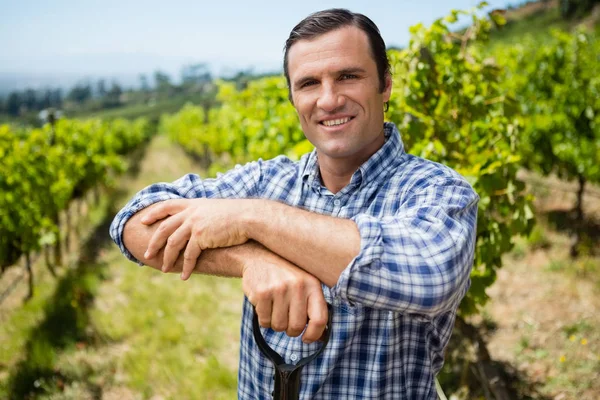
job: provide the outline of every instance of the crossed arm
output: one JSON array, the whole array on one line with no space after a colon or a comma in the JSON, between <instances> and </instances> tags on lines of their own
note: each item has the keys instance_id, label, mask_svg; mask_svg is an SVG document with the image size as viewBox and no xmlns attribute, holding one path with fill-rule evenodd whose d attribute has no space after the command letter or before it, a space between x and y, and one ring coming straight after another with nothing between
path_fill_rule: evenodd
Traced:
<instances>
[{"instance_id":1,"label":"crossed arm","mask_svg":"<svg viewBox=\"0 0 600 400\"><path fill-rule=\"evenodd\" d=\"M149 242L145 258L152 259L160 249L165 248L165 256L163 260L163 270L169 271L178 256L185 248L182 278L187 279L191 273L196 260L202 251L206 249L228 247L252 240L257 242L311 274L330 287L336 283L341 273L360 250L360 237L356 224L352 221L309 212L274 201L258 199L195 199L169 201L157 204L141 219L142 223L151 224L159 220L167 218L160 226Z\"/></svg>"},{"instance_id":2,"label":"crossed arm","mask_svg":"<svg viewBox=\"0 0 600 400\"><path fill-rule=\"evenodd\" d=\"M319 283L334 286L341 273L360 250L360 236L355 223L351 221L312 213L269 200L245 199L181 199L157 203L135 214L126 224L123 234L124 245L136 258L163 272L182 271L182 279L188 279L192 272L242 278L244 291L256 309L261 325L279 331L284 331L291 336L298 336L309 322L302 339L307 343L317 340L323 332L327 319L327 309Z\"/></svg>"},{"instance_id":3,"label":"crossed arm","mask_svg":"<svg viewBox=\"0 0 600 400\"><path fill-rule=\"evenodd\" d=\"M303 340L312 341L325 326L327 313L320 282L332 287L332 294L350 303L390 311L434 316L456 307L467 289L474 252L478 197L465 181L442 177L412 191L393 215L383 216L359 214L348 220L308 212L269 200L222 198L200 198L182 199L183 195L205 196L189 190L178 190L178 199L162 201L139 212L126 223L123 236L124 245L137 259L166 272L174 269L181 270L185 280L193 272L242 277L245 295L256 308L261 325L297 336L309 321ZM118 223L112 233L119 236ZM140 206L137 199L131 208Z\"/></svg>"}]
</instances>

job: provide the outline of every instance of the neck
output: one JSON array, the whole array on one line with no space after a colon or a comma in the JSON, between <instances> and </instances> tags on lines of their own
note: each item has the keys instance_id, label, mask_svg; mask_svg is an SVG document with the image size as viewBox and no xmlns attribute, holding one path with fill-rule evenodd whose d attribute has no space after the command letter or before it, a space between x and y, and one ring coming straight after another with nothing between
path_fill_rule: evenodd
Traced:
<instances>
[{"instance_id":1,"label":"neck","mask_svg":"<svg viewBox=\"0 0 600 400\"><path fill-rule=\"evenodd\" d=\"M384 145L385 139L384 129L382 125L380 134L375 137L373 141L367 144L358 152L345 157L330 157L322 153L317 148L317 154L322 182L327 189L333 193L337 193L349 183L353 175L363 163L364 163Z\"/></svg>"},{"instance_id":2,"label":"neck","mask_svg":"<svg viewBox=\"0 0 600 400\"><path fill-rule=\"evenodd\" d=\"M319 159L319 167L322 181L325 187L333 193L337 193L349 183L353 175L363 163L364 163L376 152L382 147L385 141L383 132L360 157L355 156L346 158L337 158L321 157L317 151Z\"/></svg>"},{"instance_id":3,"label":"neck","mask_svg":"<svg viewBox=\"0 0 600 400\"><path fill-rule=\"evenodd\" d=\"M360 165L327 165L330 163L320 163L319 166L321 178L325 187L334 194L338 192L350 182L352 176Z\"/></svg>"}]
</instances>

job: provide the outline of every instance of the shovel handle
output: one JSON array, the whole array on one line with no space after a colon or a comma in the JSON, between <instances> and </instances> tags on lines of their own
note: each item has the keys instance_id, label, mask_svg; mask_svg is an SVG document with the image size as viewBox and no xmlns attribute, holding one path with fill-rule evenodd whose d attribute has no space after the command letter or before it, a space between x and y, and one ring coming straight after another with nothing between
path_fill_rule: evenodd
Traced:
<instances>
[{"instance_id":1,"label":"shovel handle","mask_svg":"<svg viewBox=\"0 0 600 400\"><path fill-rule=\"evenodd\" d=\"M275 369L275 379L273 395L274 400L298 400L300 391L300 373L303 367L309 363L321 354L325 348L329 340L331 334L331 330L333 307L327 303L328 311L328 320L325 332L321 339L323 344L315 353L302 359L296 364L287 364L281 356L267 344L261 332L256 311L254 309L253 322L253 336L260 350L272 363Z\"/></svg>"}]
</instances>

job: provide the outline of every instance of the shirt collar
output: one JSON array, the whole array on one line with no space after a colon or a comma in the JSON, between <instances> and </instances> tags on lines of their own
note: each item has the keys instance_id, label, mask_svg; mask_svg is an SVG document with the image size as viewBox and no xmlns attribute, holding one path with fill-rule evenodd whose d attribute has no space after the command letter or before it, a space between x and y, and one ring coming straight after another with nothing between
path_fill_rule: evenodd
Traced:
<instances>
[{"instance_id":1,"label":"shirt collar","mask_svg":"<svg viewBox=\"0 0 600 400\"><path fill-rule=\"evenodd\" d=\"M382 172L386 170L391 164L398 161L405 152L403 143L399 132L395 124L388 122L384 122L384 135L386 140L382 147L365 162L358 169L353 175L349 185L359 185L363 182L373 181ZM313 185L321 185L320 173L318 163L316 149L309 154L302 176L303 181Z\"/></svg>"}]
</instances>

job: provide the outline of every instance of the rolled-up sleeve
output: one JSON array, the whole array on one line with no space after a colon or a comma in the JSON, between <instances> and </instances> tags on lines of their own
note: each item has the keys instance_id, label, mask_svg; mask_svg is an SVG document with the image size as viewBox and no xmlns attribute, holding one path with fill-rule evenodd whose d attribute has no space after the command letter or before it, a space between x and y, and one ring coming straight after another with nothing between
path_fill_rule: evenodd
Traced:
<instances>
[{"instance_id":1,"label":"rolled-up sleeve","mask_svg":"<svg viewBox=\"0 0 600 400\"><path fill-rule=\"evenodd\" d=\"M342 273L337 283L332 289L332 294L351 304L359 304L369 308L384 309L397 312L434 315L457 307L469 286L469 278L474 256L478 197L469 184L463 180L443 178L408 195L394 215L379 217L363 214L356 215L351 219L357 224L361 239L360 252Z\"/></svg>"},{"instance_id":2,"label":"rolled-up sleeve","mask_svg":"<svg viewBox=\"0 0 600 400\"><path fill-rule=\"evenodd\" d=\"M173 199L214 198L246 198L257 197L261 183L261 172L263 161L259 160L242 166L237 166L231 170L212 179L202 179L196 174L188 174L171 183L157 183L140 190L117 214L110 225L110 235L121 251L128 259L142 265L127 249L124 245L122 236L125 224L134 214L147 207L158 202Z\"/></svg>"}]
</instances>

